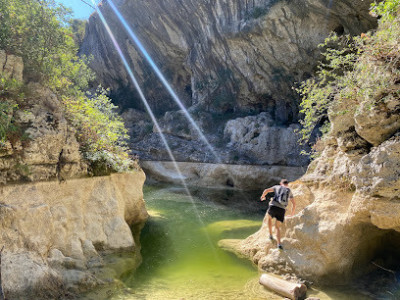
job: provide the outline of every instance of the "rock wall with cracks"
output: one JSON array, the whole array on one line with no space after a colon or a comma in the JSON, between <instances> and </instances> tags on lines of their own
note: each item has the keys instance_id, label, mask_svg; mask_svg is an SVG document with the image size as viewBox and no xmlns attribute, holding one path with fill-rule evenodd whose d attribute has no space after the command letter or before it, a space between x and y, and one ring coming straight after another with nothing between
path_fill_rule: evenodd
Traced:
<instances>
[{"instance_id":1,"label":"rock wall with cracks","mask_svg":"<svg viewBox=\"0 0 400 300\"><path fill-rule=\"evenodd\" d=\"M200 103L214 111L224 112L234 110L265 112L270 113L276 122L289 124L298 118L297 98L292 89L294 82L299 82L312 74L320 54L317 45L332 32L358 34L375 26L375 20L368 14L371 1L330 1L326 0L288 1L259 0L177 1L142 1L114 0L117 6L138 37L184 102L189 107ZM91 66L96 72L103 86L111 87L116 96L115 101L125 107L142 107L128 76L97 14L90 17L86 35L81 48L81 53L94 56ZM176 108L168 93L161 85L148 64L135 47L106 1L99 6L129 61L154 110L162 113Z\"/></svg>"},{"instance_id":2,"label":"rock wall with cracks","mask_svg":"<svg viewBox=\"0 0 400 300\"><path fill-rule=\"evenodd\" d=\"M135 242L130 226L134 229L133 234L138 235L147 217L142 190L145 177L142 171L102 177L71 179L62 183L54 181L5 186L0 188L0 231L0 245L4 246L1 263L2 288L7 299L30 299L34 298L47 299L57 299L70 293L80 293L97 285L105 284L114 280L115 272L105 268L104 254L108 251L119 251L128 250L136 254L136 265L140 262L139 246ZM131 264L130 268L137 267Z\"/></svg>"},{"instance_id":3,"label":"rock wall with cracks","mask_svg":"<svg viewBox=\"0 0 400 300\"><path fill-rule=\"evenodd\" d=\"M182 162L277 166L288 167L306 167L310 161L306 157L299 154L307 148L297 145L298 111L299 99L292 87L312 74L320 57L320 51L317 46L334 30L339 34L359 34L376 26L376 20L368 14L371 1L330 1L326 0L288 1L253 0L183 1L128 1L118 0L114 2L182 100L219 157L215 158L201 140L198 133L177 107L144 58L130 39L106 1L99 6L116 37L152 107L159 119L161 130L165 135L176 159ZM135 90L97 14L93 14L90 19L80 53L93 56L91 66L97 74L101 84L111 88L113 100L125 110L123 114L131 135L131 149L143 160L169 162L170 158L151 121L146 114Z\"/></svg>"},{"instance_id":4,"label":"rock wall with cracks","mask_svg":"<svg viewBox=\"0 0 400 300\"><path fill-rule=\"evenodd\" d=\"M263 270L285 274L295 274L304 279L322 282L348 283L349 279L366 274L382 271L380 287L374 285L370 277L363 291L371 294L373 298L380 298L379 289L385 286L385 292L398 274L400 262L400 183L400 121L398 111L400 104L398 93L399 86L388 83L390 91L397 91L384 102L369 106L360 100L359 105L345 112L346 102L338 101L329 113L331 129L328 135L322 140L323 149L319 157L311 163L305 175L297 181L291 184L298 205L295 217L285 220L283 245L284 252L277 250L275 244L270 241L266 219L259 231L244 240L227 240L219 242L222 247L249 258ZM387 72L386 65L373 61L371 69L377 74L383 70Z\"/></svg>"}]
</instances>

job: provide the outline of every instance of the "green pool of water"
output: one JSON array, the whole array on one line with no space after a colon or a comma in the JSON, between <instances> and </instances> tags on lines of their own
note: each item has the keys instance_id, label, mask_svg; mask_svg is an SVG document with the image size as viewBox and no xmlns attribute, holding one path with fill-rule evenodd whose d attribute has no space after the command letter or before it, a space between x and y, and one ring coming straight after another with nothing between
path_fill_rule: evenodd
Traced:
<instances>
[{"instance_id":1,"label":"green pool of water","mask_svg":"<svg viewBox=\"0 0 400 300\"><path fill-rule=\"evenodd\" d=\"M108 289L92 293L84 299L106 299L119 300L142 299L150 300L167 299L236 299L250 299L254 300L263 299L282 299L282 297L268 291L258 284L259 274L256 268L250 261L241 259L230 253L223 251L217 247L217 242L221 239L242 239L257 231L261 226L265 208L257 199L255 195L217 191L205 192L200 190L194 191L192 200L182 188L167 186L162 187L146 186L144 190L144 196L148 210L151 215L141 234L141 240L143 261L138 269L126 272L121 277L122 284L112 290ZM341 288L337 289L312 290L307 295L326 299L370 299L350 290Z\"/></svg>"},{"instance_id":2,"label":"green pool of water","mask_svg":"<svg viewBox=\"0 0 400 300\"><path fill-rule=\"evenodd\" d=\"M134 295L120 295L115 299L264 299L251 291L253 287L258 287L258 273L255 267L248 261L239 259L233 255L219 249L216 242L223 238L244 238L260 228L263 215L246 212L240 209L232 210L221 204L217 204L206 196L193 196L192 200L181 188L167 188L145 187L145 194L146 204L151 216L141 235L143 262L135 273L126 275L123 279L126 284L134 289Z\"/></svg>"}]
</instances>

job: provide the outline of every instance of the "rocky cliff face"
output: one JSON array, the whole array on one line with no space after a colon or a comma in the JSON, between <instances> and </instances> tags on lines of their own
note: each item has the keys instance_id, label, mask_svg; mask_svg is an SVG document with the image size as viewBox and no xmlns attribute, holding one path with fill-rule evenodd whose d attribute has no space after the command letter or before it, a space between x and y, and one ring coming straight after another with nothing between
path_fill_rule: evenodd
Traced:
<instances>
[{"instance_id":1,"label":"rocky cliff face","mask_svg":"<svg viewBox=\"0 0 400 300\"><path fill-rule=\"evenodd\" d=\"M128 250L136 255L133 261L125 267L134 269L140 261L139 245L135 241L147 217L142 191L145 175L140 169L124 174L116 174L106 177L88 177L87 166L82 157L74 128L67 122L62 104L55 94L37 83L29 83L25 87L18 109L13 112L13 123L15 129L0 146L0 247L5 247L1 254L1 286L7 299L58 299L71 293L83 291L97 285L112 282L118 275L115 270L108 268L104 254L108 252ZM0 50L0 75L8 80L23 81L23 60ZM8 94L2 91L1 98Z\"/></svg>"},{"instance_id":2,"label":"rocky cliff face","mask_svg":"<svg viewBox=\"0 0 400 300\"><path fill-rule=\"evenodd\" d=\"M158 65L187 105L203 104L213 110L223 112L234 110L269 112L276 122L289 123L297 119L298 109L292 89L293 82L298 82L311 74L319 57L317 46L331 32L356 34L367 30L374 26L375 22L368 14L370 1L331 1L319 0L297 1L246 0L190 1L120 1L114 2ZM94 54L94 59L91 65L98 75L102 83L112 88L116 94L121 94L115 99L127 107L142 107L134 94L134 90L115 50L99 18L96 14L90 18L81 52L88 55ZM159 112L165 112L175 107L167 92L162 88L148 64L138 52L105 0L100 7L124 52L130 59L132 67L150 101L152 108Z\"/></svg>"},{"instance_id":3,"label":"rocky cliff face","mask_svg":"<svg viewBox=\"0 0 400 300\"><path fill-rule=\"evenodd\" d=\"M36 297L54 299L69 292L81 292L86 289L112 281L115 274L112 269L106 269L102 253L108 250L128 250L136 253L136 264L140 261L139 247L134 240L130 226L134 229L134 234L138 234L147 216L143 199L142 188L145 177L141 170L130 174L116 174L106 177L98 177L82 179L72 179L62 183L53 181L20 185L8 185L0 189L1 232L0 243L5 247L2 253L1 270L3 291L8 299L25 299Z\"/></svg>"},{"instance_id":4,"label":"rocky cliff face","mask_svg":"<svg viewBox=\"0 0 400 300\"><path fill-rule=\"evenodd\" d=\"M62 104L55 94L37 83L29 83L26 88L23 104L14 115L14 124L17 128L14 133L0 148L0 183L47 180L55 178L64 179L87 175L87 167L81 156L78 143L75 137L75 130L66 120ZM21 58L11 55L6 55L5 51L0 51L0 67L3 63L2 76L22 82L23 78L23 63Z\"/></svg>"},{"instance_id":5,"label":"rocky cliff face","mask_svg":"<svg viewBox=\"0 0 400 300\"><path fill-rule=\"evenodd\" d=\"M301 277L312 281L329 282L343 282L363 274L366 283L362 290L375 299L382 297L381 291L391 290L394 299L399 297L398 286L393 278L399 274L400 255L398 250L400 246L400 121L399 116L400 102L399 93L400 87L396 75L398 71L397 65L392 65L391 60L376 58L376 53L390 43L399 45L399 37L398 33L400 21L399 15L395 15L390 21L385 21L361 48L363 53L349 75L356 79L351 86L345 86L343 94L336 94L328 113L331 124L329 133L319 142L320 156L311 163L305 176L292 184L295 197L299 203L295 217L287 219L285 237L283 241L284 251L280 252L268 238L269 234L265 222L258 232L242 241L222 241L221 245L251 259L263 270L285 274L296 274ZM351 97L345 93L348 89L357 90ZM367 286L373 281L380 277L380 284ZM396 50L392 55L397 59L400 55ZM374 78L373 84L364 78ZM367 87L372 89L373 93L368 93Z\"/></svg>"},{"instance_id":6,"label":"rocky cliff face","mask_svg":"<svg viewBox=\"0 0 400 300\"><path fill-rule=\"evenodd\" d=\"M375 26L375 20L368 14L370 1L331 1L319 0L297 1L244 0L192 1L114 1L148 51L179 95L193 117L215 149L220 159L215 158L209 149L199 141L198 133L180 112L143 57L135 47L106 1L100 7L106 18L143 89L153 109L159 117L161 128L166 137L177 160L181 161L215 163L296 166L306 166L309 160L299 154L303 148L298 146L295 131L298 115L298 99L292 88L294 84L308 77L314 70L320 55L318 46L331 32L357 34ZM111 87L114 100L124 108L129 108L124 114L132 135L132 149L144 160L170 160L149 118L144 115L142 105L98 16L94 13L89 21L81 53L94 56L91 66L96 72L102 85Z\"/></svg>"}]
</instances>

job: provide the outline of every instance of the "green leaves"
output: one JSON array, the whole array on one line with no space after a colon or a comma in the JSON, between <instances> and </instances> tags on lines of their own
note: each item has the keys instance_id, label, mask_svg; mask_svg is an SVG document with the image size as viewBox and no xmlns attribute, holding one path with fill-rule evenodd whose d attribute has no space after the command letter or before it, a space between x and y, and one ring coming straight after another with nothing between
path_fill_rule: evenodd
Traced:
<instances>
[{"instance_id":1,"label":"green leaves","mask_svg":"<svg viewBox=\"0 0 400 300\"><path fill-rule=\"evenodd\" d=\"M7 101L1 100L0 101L0 145L4 143L7 139L8 134L13 128L14 127L12 123L13 117L13 113L17 106L15 103Z\"/></svg>"},{"instance_id":2,"label":"green leaves","mask_svg":"<svg viewBox=\"0 0 400 300\"><path fill-rule=\"evenodd\" d=\"M78 47L74 40L75 36L72 30L68 24L70 20L69 15L70 11L52 0L0 0L0 10L1 14L0 21L0 49L4 49L8 52L22 57L24 61L26 76L30 79L37 81L57 92L66 93L70 88L75 89L77 85L79 88L84 89L88 87L88 82L94 78L93 72L87 66L87 58L78 58L77 53Z\"/></svg>"},{"instance_id":3,"label":"green leaves","mask_svg":"<svg viewBox=\"0 0 400 300\"><path fill-rule=\"evenodd\" d=\"M394 19L396 14L399 10L400 0L385 0L387 1L382 1L373 3L371 6L371 13L376 16L379 16L383 17L384 21L389 20L389 21Z\"/></svg>"},{"instance_id":4,"label":"green leaves","mask_svg":"<svg viewBox=\"0 0 400 300\"><path fill-rule=\"evenodd\" d=\"M132 162L129 158L126 143L128 136L123 122L116 112L116 108L106 94L107 92L101 88L97 90L95 94L84 94L95 77L93 72L88 66L91 57L78 57L78 44L83 38L85 23L70 20L70 11L53 0L0 0L0 48L9 53L22 57L24 62L24 76L27 81L38 81L44 86L49 88L63 100L69 121L77 128L77 138L80 143L83 156L88 160L91 165L93 173L115 171L125 171L131 167ZM12 100L21 89L21 85L9 79L5 80L0 75L0 141L5 141L7 137L7 132L11 132L13 111L17 108Z\"/></svg>"},{"instance_id":5,"label":"green leaves","mask_svg":"<svg viewBox=\"0 0 400 300\"><path fill-rule=\"evenodd\" d=\"M359 37L355 37L331 35L321 46L325 49L323 53L323 58L314 77L302 83L297 90L302 97L301 108L304 117L301 122L303 126L301 142L309 142L311 136L315 129L324 124L319 130L322 134L327 134L328 118L328 110L330 116L349 114L349 118L354 116L361 104L372 109L384 104L387 99L399 99L400 92L398 86L400 79L400 0L386 0L372 5L371 12L376 16L381 16L378 28L374 34L370 33L363 34Z\"/></svg>"},{"instance_id":6,"label":"green leaves","mask_svg":"<svg viewBox=\"0 0 400 300\"><path fill-rule=\"evenodd\" d=\"M115 171L124 171L128 170L132 162L130 160L127 153L127 146L126 141L128 138L127 131L121 118L116 112L116 107L106 95L107 91L100 87L95 94L80 95L73 97L64 97L64 101L69 119L78 130L78 138L83 153L96 169L104 169ZM101 168L98 164L103 165Z\"/></svg>"},{"instance_id":7,"label":"green leaves","mask_svg":"<svg viewBox=\"0 0 400 300\"><path fill-rule=\"evenodd\" d=\"M309 141L316 126L324 125L326 132L328 127L328 111L339 92L344 98L346 93L352 90L344 88L354 86L354 79L351 74L354 70L355 65L361 54L360 46L362 43L362 39L348 36L338 36L333 32L325 41L325 43L319 46L326 49L323 54L324 59L319 63L318 70L314 77L303 82L297 90L301 97L300 112L304 117L300 122L302 125L300 142L304 143Z\"/></svg>"}]
</instances>

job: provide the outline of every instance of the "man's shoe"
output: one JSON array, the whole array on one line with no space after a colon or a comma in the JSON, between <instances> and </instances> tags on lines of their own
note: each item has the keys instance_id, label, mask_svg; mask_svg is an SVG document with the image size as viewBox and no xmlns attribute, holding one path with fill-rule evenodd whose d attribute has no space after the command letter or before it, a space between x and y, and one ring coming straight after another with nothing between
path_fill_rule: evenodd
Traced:
<instances>
[{"instance_id":1,"label":"man's shoe","mask_svg":"<svg viewBox=\"0 0 400 300\"><path fill-rule=\"evenodd\" d=\"M283 250L283 246L280 244L276 247L280 250Z\"/></svg>"},{"instance_id":2,"label":"man's shoe","mask_svg":"<svg viewBox=\"0 0 400 300\"><path fill-rule=\"evenodd\" d=\"M272 235L270 235L269 238L272 242L274 239Z\"/></svg>"}]
</instances>

